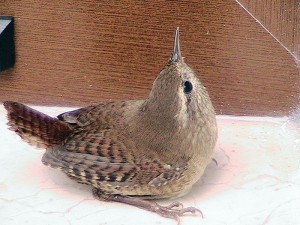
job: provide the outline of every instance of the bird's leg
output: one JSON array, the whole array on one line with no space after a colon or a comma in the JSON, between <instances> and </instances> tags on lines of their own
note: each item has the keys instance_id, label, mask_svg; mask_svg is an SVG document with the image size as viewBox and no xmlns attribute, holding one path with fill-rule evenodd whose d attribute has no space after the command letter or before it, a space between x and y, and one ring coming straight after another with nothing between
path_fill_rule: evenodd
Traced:
<instances>
[{"instance_id":1,"label":"bird's leg","mask_svg":"<svg viewBox=\"0 0 300 225\"><path fill-rule=\"evenodd\" d=\"M185 215L189 213L194 214L198 213L203 217L202 213L199 209L192 207L183 208L183 204L179 202L174 202L167 206L162 206L157 203L153 201L149 201L141 199L136 197L117 195L112 195L104 193L100 190L95 188L93 190L93 194L95 198L104 201L114 201L128 204L149 211L154 212L164 217L175 219L180 225L180 217Z\"/></svg>"}]
</instances>

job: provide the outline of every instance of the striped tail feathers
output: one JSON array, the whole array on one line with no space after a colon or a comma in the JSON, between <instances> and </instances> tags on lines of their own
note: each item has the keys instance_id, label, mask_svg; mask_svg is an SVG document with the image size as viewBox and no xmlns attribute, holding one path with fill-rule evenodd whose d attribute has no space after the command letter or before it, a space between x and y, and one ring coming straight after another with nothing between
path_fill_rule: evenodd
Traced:
<instances>
[{"instance_id":1,"label":"striped tail feathers","mask_svg":"<svg viewBox=\"0 0 300 225\"><path fill-rule=\"evenodd\" d=\"M65 123L61 121L56 118L53 118L43 113L33 109L27 106L17 102L6 101L3 105L7 111L8 124L10 127L9 129L14 131L25 141L34 146L42 148L47 148L52 146L61 144L71 132L71 128Z\"/></svg>"}]
</instances>

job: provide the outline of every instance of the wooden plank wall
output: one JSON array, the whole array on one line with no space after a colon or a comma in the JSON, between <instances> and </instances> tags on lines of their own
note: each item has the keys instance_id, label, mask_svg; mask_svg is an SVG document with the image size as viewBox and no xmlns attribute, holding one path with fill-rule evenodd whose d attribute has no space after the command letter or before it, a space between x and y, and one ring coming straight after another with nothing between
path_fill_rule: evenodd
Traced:
<instances>
[{"instance_id":1,"label":"wooden plank wall","mask_svg":"<svg viewBox=\"0 0 300 225\"><path fill-rule=\"evenodd\" d=\"M209 91L218 114L251 115L286 115L298 105L299 85L299 76L297 66L291 55L236 2L232 0L174 1L137 2L130 1L118 2L85 0L79 1L45 1L31 0L13 1L5 0L0 3L0 15L11 15L15 17L16 47L17 58L15 67L0 74L0 101L13 100L40 105L82 106L104 101L146 98L151 88L153 81L170 57L175 27L181 26L181 48L186 60L198 73Z\"/></svg>"},{"instance_id":2,"label":"wooden plank wall","mask_svg":"<svg viewBox=\"0 0 300 225\"><path fill-rule=\"evenodd\" d=\"M263 0L265 1L257 0L239 0L240 3L256 18L261 22L272 35L281 42L284 47L294 55L300 65L300 0Z\"/></svg>"}]
</instances>

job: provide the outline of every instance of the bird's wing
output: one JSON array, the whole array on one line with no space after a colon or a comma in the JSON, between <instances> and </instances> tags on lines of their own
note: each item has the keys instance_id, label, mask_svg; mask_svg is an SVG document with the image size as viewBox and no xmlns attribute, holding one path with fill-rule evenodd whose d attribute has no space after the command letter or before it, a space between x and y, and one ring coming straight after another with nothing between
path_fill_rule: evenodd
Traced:
<instances>
[{"instance_id":1,"label":"bird's wing","mask_svg":"<svg viewBox=\"0 0 300 225\"><path fill-rule=\"evenodd\" d=\"M112 102L104 103L75 110L63 113L57 116L58 119L72 126L79 127L87 126L95 122L97 122L98 126L106 127L106 126L111 124L115 122L114 118L119 117L121 117L124 112L126 109L126 107L129 103L129 101L119 101L117 102ZM132 100L130 104L132 104L135 102L141 102L143 101L136 100Z\"/></svg>"},{"instance_id":2,"label":"bird's wing","mask_svg":"<svg viewBox=\"0 0 300 225\"><path fill-rule=\"evenodd\" d=\"M67 124L80 126L84 125L87 121L82 119L84 117L86 117L98 107L98 109L101 109L102 104L97 106L91 106L70 111L63 113L57 116L58 119L67 123ZM95 118L97 118L96 116Z\"/></svg>"},{"instance_id":3,"label":"bird's wing","mask_svg":"<svg viewBox=\"0 0 300 225\"><path fill-rule=\"evenodd\" d=\"M43 157L43 163L52 167L63 170L66 174L80 182L100 187L102 183L107 183L112 187L130 186L136 184L142 185L161 186L180 178L183 172L186 168L186 165L169 165L163 162L156 157L134 154L138 150L133 142L129 140L124 141L124 137L114 134L110 129L102 130L95 128L83 131L79 131L68 138L63 145L47 150Z\"/></svg>"}]
</instances>

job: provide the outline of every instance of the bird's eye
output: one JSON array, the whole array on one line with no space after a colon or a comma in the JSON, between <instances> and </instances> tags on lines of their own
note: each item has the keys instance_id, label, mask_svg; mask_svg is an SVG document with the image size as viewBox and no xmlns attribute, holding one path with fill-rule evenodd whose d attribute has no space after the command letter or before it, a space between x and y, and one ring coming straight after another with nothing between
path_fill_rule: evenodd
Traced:
<instances>
[{"instance_id":1,"label":"bird's eye","mask_svg":"<svg viewBox=\"0 0 300 225\"><path fill-rule=\"evenodd\" d=\"M189 81L185 81L183 85L184 87L184 93L187 94L191 93L193 89L193 86L191 82Z\"/></svg>"}]
</instances>

